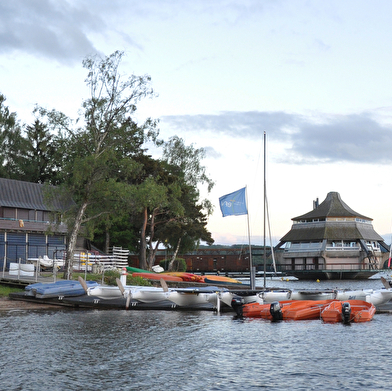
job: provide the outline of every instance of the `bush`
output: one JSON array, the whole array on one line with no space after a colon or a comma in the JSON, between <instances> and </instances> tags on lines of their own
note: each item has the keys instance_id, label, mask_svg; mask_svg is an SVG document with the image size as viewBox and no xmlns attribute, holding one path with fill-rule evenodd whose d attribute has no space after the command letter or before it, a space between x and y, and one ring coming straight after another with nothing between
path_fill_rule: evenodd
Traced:
<instances>
[{"instance_id":1,"label":"bush","mask_svg":"<svg viewBox=\"0 0 392 391\"><path fill-rule=\"evenodd\" d=\"M109 270L104 273L104 283L108 285L117 286L116 279L116 278L120 278L120 272L116 270Z\"/></svg>"}]
</instances>

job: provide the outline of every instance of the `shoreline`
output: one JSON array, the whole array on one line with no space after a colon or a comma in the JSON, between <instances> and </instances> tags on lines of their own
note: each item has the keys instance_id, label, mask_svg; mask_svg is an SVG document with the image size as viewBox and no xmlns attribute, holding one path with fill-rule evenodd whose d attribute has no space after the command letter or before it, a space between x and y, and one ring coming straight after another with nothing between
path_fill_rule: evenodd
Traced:
<instances>
[{"instance_id":1,"label":"shoreline","mask_svg":"<svg viewBox=\"0 0 392 391\"><path fill-rule=\"evenodd\" d=\"M26 310L49 309L57 309L61 308L60 306L43 303L35 303L26 301L9 299L11 298L6 296L4 297L0 297L0 311L22 310Z\"/></svg>"}]
</instances>

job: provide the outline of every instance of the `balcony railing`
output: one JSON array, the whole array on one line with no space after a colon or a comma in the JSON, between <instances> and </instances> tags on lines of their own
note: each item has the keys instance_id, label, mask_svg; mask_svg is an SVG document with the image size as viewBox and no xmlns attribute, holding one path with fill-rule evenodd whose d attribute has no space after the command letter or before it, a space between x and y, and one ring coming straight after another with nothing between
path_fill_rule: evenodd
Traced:
<instances>
[{"instance_id":1,"label":"balcony railing","mask_svg":"<svg viewBox=\"0 0 392 391\"><path fill-rule=\"evenodd\" d=\"M316 270L321 271L346 271L369 270L377 270L377 268L368 264L339 263L330 264L326 265L322 264L318 265L313 264L309 264L303 265L304 264L290 265L285 265L277 264L277 271L283 272L300 271L312 271Z\"/></svg>"}]
</instances>

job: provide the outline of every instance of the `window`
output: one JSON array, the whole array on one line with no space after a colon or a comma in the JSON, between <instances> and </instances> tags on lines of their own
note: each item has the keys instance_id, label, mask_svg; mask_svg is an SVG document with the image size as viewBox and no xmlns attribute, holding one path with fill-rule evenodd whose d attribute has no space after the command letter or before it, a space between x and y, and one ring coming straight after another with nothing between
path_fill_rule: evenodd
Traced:
<instances>
[{"instance_id":1,"label":"window","mask_svg":"<svg viewBox=\"0 0 392 391\"><path fill-rule=\"evenodd\" d=\"M17 212L17 218L21 220L28 220L29 212L27 209L18 209Z\"/></svg>"},{"instance_id":2,"label":"window","mask_svg":"<svg viewBox=\"0 0 392 391\"><path fill-rule=\"evenodd\" d=\"M6 218L11 219L15 219L16 217L16 209L12 208L3 207L3 217Z\"/></svg>"}]
</instances>

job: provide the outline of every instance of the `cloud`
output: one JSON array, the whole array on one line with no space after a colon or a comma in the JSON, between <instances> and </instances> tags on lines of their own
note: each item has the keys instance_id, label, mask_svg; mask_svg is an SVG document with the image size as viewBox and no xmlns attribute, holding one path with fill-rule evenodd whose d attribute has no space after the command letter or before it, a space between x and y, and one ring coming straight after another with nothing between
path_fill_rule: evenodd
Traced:
<instances>
[{"instance_id":1,"label":"cloud","mask_svg":"<svg viewBox=\"0 0 392 391\"><path fill-rule=\"evenodd\" d=\"M160 120L174 131L203 134L214 133L225 137L244 138L251 140L260 140L266 130L270 141L282 143L285 149L279 158L280 163L297 164L317 164L335 162L348 162L378 164L390 164L392 160L392 125L378 123L369 112L344 115L333 115L321 114L317 116L307 116L282 112L222 112L215 115L194 115L164 116Z\"/></svg>"},{"instance_id":2,"label":"cloud","mask_svg":"<svg viewBox=\"0 0 392 391\"><path fill-rule=\"evenodd\" d=\"M91 13L91 3L84 6L83 3L73 5L68 1L45 0L13 0L0 2L0 53L14 52L18 51L53 59L67 63L80 62L86 55L99 52L88 37L88 31L101 32L105 30L105 21L97 15Z\"/></svg>"},{"instance_id":3,"label":"cloud","mask_svg":"<svg viewBox=\"0 0 392 391\"><path fill-rule=\"evenodd\" d=\"M206 157L216 159L220 158L223 155L214 148L210 146L208 146L204 148L206 155Z\"/></svg>"}]
</instances>

